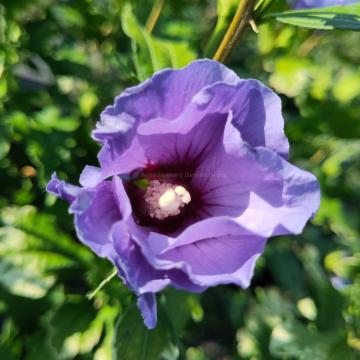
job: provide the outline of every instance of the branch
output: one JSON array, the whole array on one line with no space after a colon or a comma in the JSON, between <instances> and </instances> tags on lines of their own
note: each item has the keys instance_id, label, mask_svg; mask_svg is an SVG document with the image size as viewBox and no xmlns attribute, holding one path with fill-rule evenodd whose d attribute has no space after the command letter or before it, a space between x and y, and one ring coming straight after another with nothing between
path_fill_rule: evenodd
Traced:
<instances>
[{"instance_id":1,"label":"branch","mask_svg":"<svg viewBox=\"0 0 360 360\"><path fill-rule=\"evenodd\" d=\"M156 0L153 6L145 26L146 30L150 33L152 32L156 24L162 10L165 0Z\"/></svg>"},{"instance_id":2,"label":"branch","mask_svg":"<svg viewBox=\"0 0 360 360\"><path fill-rule=\"evenodd\" d=\"M236 43L241 37L252 18L252 14L255 4L256 0L241 0L236 12L223 39L218 48L213 58L213 59L218 61L224 63L230 54L234 47Z\"/></svg>"}]
</instances>

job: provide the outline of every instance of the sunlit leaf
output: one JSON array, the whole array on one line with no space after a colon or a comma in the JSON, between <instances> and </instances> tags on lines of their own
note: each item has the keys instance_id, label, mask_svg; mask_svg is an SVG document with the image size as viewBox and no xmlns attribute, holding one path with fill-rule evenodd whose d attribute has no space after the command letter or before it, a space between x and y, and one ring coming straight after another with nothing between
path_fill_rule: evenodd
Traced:
<instances>
[{"instance_id":1,"label":"sunlit leaf","mask_svg":"<svg viewBox=\"0 0 360 360\"><path fill-rule=\"evenodd\" d=\"M269 14L269 16L275 17L278 21L289 24L308 28L329 30L338 29L344 29L360 31L360 4L353 4L355 5L328 7L307 9L303 10L287 11L288 12Z\"/></svg>"},{"instance_id":2,"label":"sunlit leaf","mask_svg":"<svg viewBox=\"0 0 360 360\"><path fill-rule=\"evenodd\" d=\"M9 207L2 210L0 214L0 222L2 226L0 230L0 266L2 275L0 278L0 283L8 289L13 294L33 298L42 298L53 285L55 282L55 277L51 273L57 270L73 266L75 260L79 254L76 249L77 245L73 243L66 235L60 233L56 228L53 220L50 216L36 213L35 208L29 206L24 208ZM86 261L87 256L85 251L79 249L80 253L85 254L81 261Z\"/></svg>"},{"instance_id":3,"label":"sunlit leaf","mask_svg":"<svg viewBox=\"0 0 360 360\"><path fill-rule=\"evenodd\" d=\"M342 356L351 356L351 351L347 348L344 336L335 332L320 334L307 328L300 323L293 321L295 322L286 322L275 327L271 335L270 350L272 355L280 358L287 357L293 357L300 360L304 360L310 358L318 360L326 360L330 359L337 360L341 360ZM334 348L336 345L336 351Z\"/></svg>"},{"instance_id":4,"label":"sunlit leaf","mask_svg":"<svg viewBox=\"0 0 360 360\"><path fill-rule=\"evenodd\" d=\"M294 97L300 94L301 90L302 92L310 79L311 73L311 69L309 63L306 59L301 59L290 57L283 57L276 62L274 71L269 80L272 87L276 89L277 92L285 94L290 97Z\"/></svg>"},{"instance_id":5,"label":"sunlit leaf","mask_svg":"<svg viewBox=\"0 0 360 360\"><path fill-rule=\"evenodd\" d=\"M51 334L51 343L62 356L73 357L80 353L85 353L90 352L99 341L103 327L103 318L101 310L97 315L90 301L78 299L77 301L68 302L62 305L50 320L50 325L52 329Z\"/></svg>"}]
</instances>

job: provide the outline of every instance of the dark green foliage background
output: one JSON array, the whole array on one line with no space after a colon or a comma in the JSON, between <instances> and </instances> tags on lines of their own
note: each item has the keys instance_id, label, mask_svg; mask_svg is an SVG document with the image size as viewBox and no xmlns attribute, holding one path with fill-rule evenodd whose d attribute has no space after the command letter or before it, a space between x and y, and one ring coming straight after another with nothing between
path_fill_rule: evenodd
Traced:
<instances>
[{"instance_id":1,"label":"dark green foliage background","mask_svg":"<svg viewBox=\"0 0 360 360\"><path fill-rule=\"evenodd\" d=\"M282 96L287 134L291 144L291 161L316 174L321 184L322 202L320 211L301 236L270 239L263 257L259 260L251 287L245 290L230 286L211 289L201 296L169 290L159 295L159 323L156 330L149 332L144 328L140 315L134 307L135 297L116 279L112 279L90 299L88 295L113 271L107 260L97 258L77 240L66 204L47 194L43 189L54 169L60 177L76 183L84 164L97 164L98 145L90 138L90 133L102 109L125 88L137 83L163 67L180 67L198 57L211 56L237 1L218 1L219 20L216 26L217 3L210 0L168 0L152 36L143 29L153 2L149 0L124 1L120 0L2 0L0 8L0 360L51 360L56 359L99 360L118 359L123 360L288 359L343 360L360 358L360 213L360 33L348 31L314 31L283 24L269 18L260 21L259 34L248 32L236 49L228 65L244 78L255 77L272 87Z\"/></svg>"}]
</instances>

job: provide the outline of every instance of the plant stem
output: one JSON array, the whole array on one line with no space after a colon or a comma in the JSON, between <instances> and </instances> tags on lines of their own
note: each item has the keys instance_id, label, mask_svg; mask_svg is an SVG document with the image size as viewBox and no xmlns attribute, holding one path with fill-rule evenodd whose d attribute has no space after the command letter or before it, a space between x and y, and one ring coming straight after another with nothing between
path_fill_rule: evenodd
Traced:
<instances>
[{"instance_id":1,"label":"plant stem","mask_svg":"<svg viewBox=\"0 0 360 360\"><path fill-rule=\"evenodd\" d=\"M156 0L153 6L145 26L146 30L150 33L152 32L155 26L160 15L162 9L165 2L165 0Z\"/></svg>"},{"instance_id":2,"label":"plant stem","mask_svg":"<svg viewBox=\"0 0 360 360\"><path fill-rule=\"evenodd\" d=\"M98 285L96 289L87 294L86 297L90 300L92 300L94 298L98 291L99 291L116 276L118 272L116 268L114 268L114 270Z\"/></svg>"},{"instance_id":3,"label":"plant stem","mask_svg":"<svg viewBox=\"0 0 360 360\"><path fill-rule=\"evenodd\" d=\"M223 63L227 59L234 47L236 43L240 38L244 32L249 23L251 19L256 0L241 0L234 16L225 35L220 44L213 58L213 59Z\"/></svg>"}]
</instances>

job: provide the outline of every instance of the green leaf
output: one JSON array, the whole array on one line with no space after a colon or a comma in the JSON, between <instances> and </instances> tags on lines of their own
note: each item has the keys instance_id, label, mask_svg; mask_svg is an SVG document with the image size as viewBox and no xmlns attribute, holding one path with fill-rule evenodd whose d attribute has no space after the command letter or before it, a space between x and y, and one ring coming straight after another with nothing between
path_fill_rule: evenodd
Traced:
<instances>
[{"instance_id":1,"label":"green leaf","mask_svg":"<svg viewBox=\"0 0 360 360\"><path fill-rule=\"evenodd\" d=\"M163 312L159 313L158 324L154 330L148 330L145 326L139 310L135 307L131 307L124 315L120 316L116 326L114 341L113 345L114 349L113 360L120 360L124 359L129 360L158 360L163 358L170 359L177 359L178 352L171 337L172 331L168 320Z\"/></svg>"},{"instance_id":2,"label":"green leaf","mask_svg":"<svg viewBox=\"0 0 360 360\"><path fill-rule=\"evenodd\" d=\"M0 160L4 158L7 154L10 148L10 140L13 133L12 127L10 126L10 122L5 119L0 124Z\"/></svg>"},{"instance_id":3,"label":"green leaf","mask_svg":"<svg viewBox=\"0 0 360 360\"><path fill-rule=\"evenodd\" d=\"M360 71L343 71L340 75L338 80L334 83L333 93L336 99L343 103L348 103L357 97L360 92Z\"/></svg>"},{"instance_id":4,"label":"green leaf","mask_svg":"<svg viewBox=\"0 0 360 360\"><path fill-rule=\"evenodd\" d=\"M51 8L51 12L57 21L63 28L78 27L80 28L84 26L86 21L82 14L73 6L69 5L56 5Z\"/></svg>"},{"instance_id":5,"label":"green leaf","mask_svg":"<svg viewBox=\"0 0 360 360\"><path fill-rule=\"evenodd\" d=\"M301 259L304 265L304 268L307 273L308 277L309 288L312 292L313 298L317 306L317 315L316 322L319 330L328 330L336 328L342 325L343 320L342 317L342 308L344 304L344 300L340 293L336 291L330 282L328 277L320 263L320 254L318 248L314 246L308 245L301 250Z\"/></svg>"},{"instance_id":6,"label":"green leaf","mask_svg":"<svg viewBox=\"0 0 360 360\"><path fill-rule=\"evenodd\" d=\"M107 360L112 359L112 355L113 349L112 345L115 331L115 321L118 314L118 309L119 308L115 307L106 306L102 308L101 313L104 323L104 328L105 334L103 340L101 344L97 349L94 355L94 360Z\"/></svg>"},{"instance_id":7,"label":"green leaf","mask_svg":"<svg viewBox=\"0 0 360 360\"><path fill-rule=\"evenodd\" d=\"M164 297L165 301L165 307L175 333L177 337L181 336L184 330L186 323L192 318L196 321L202 320L203 314L203 310L200 305L198 297L194 294L189 293L185 291L182 291L171 288L167 289Z\"/></svg>"},{"instance_id":8,"label":"green leaf","mask_svg":"<svg viewBox=\"0 0 360 360\"><path fill-rule=\"evenodd\" d=\"M310 79L311 71L311 67L308 60L289 56L287 57L284 56L275 62L275 71L271 75L269 80L270 84L277 92L285 94L290 97L294 97L300 94L304 89L308 83Z\"/></svg>"},{"instance_id":9,"label":"green leaf","mask_svg":"<svg viewBox=\"0 0 360 360\"><path fill-rule=\"evenodd\" d=\"M286 0L258 0L256 4L254 10L253 17L258 24L259 24L263 21L262 20L268 13L272 13L276 12L281 11L286 7L288 6Z\"/></svg>"},{"instance_id":10,"label":"green leaf","mask_svg":"<svg viewBox=\"0 0 360 360\"><path fill-rule=\"evenodd\" d=\"M349 333L349 346L351 346L355 349L359 350L360 348L360 288L360 281L358 278L349 288L347 291L348 293L348 299L347 306L345 312L345 316L346 322L351 330Z\"/></svg>"},{"instance_id":11,"label":"green leaf","mask_svg":"<svg viewBox=\"0 0 360 360\"><path fill-rule=\"evenodd\" d=\"M343 332L337 330L321 333L319 333L312 329L306 327L302 324L296 321L288 321L284 323L277 325L272 332L270 344L270 353L274 356L280 358L293 358L301 360L305 360L310 358L316 360L340 360L346 358L351 358L351 352L346 343L346 339Z\"/></svg>"},{"instance_id":12,"label":"green leaf","mask_svg":"<svg viewBox=\"0 0 360 360\"><path fill-rule=\"evenodd\" d=\"M334 147L330 155L326 159L322 165L322 169L326 174L329 178L334 177L338 177L342 175L343 171L343 167L346 162L349 162L353 159L357 159L360 155L360 141L356 139L357 140L350 140L349 139L342 141L340 140L335 142Z\"/></svg>"},{"instance_id":13,"label":"green leaf","mask_svg":"<svg viewBox=\"0 0 360 360\"><path fill-rule=\"evenodd\" d=\"M253 304L251 311L248 311L244 320L244 327L238 330L236 337L238 344L238 351L242 358L257 358L272 359L269 353L269 343L272 329L279 324L283 323L285 319L291 318L294 311L294 306L275 289L266 290L262 288L256 288L256 294L257 302Z\"/></svg>"},{"instance_id":14,"label":"green leaf","mask_svg":"<svg viewBox=\"0 0 360 360\"><path fill-rule=\"evenodd\" d=\"M12 206L3 209L0 213L0 234L1 238L0 247L0 254L6 256L7 253L23 251L31 251L35 256L37 251L46 251L55 252L78 262L87 264L92 262L92 254L81 244L76 243L72 238L60 231L56 226L54 217L50 215L37 212L35 207L28 205L21 207Z\"/></svg>"},{"instance_id":15,"label":"green leaf","mask_svg":"<svg viewBox=\"0 0 360 360\"><path fill-rule=\"evenodd\" d=\"M27 268L18 268L12 262L2 258L0 262L1 283L7 290L13 294L36 299L41 298L46 294L48 290L54 283L55 279L51 276L46 276L40 273L36 269L25 267Z\"/></svg>"},{"instance_id":16,"label":"green leaf","mask_svg":"<svg viewBox=\"0 0 360 360\"><path fill-rule=\"evenodd\" d=\"M121 17L122 28L125 33L132 41L132 54L137 76L139 80L143 80L152 75L152 73L159 70L167 67L171 67L175 68L184 66L195 59L195 54L185 42L163 40L156 38L145 30L138 22L132 11L130 4L124 6Z\"/></svg>"},{"instance_id":17,"label":"green leaf","mask_svg":"<svg viewBox=\"0 0 360 360\"><path fill-rule=\"evenodd\" d=\"M360 252L351 255L341 250L337 250L330 253L326 256L325 261L325 267L329 270L336 274L337 276L348 279L353 277L357 275L360 271Z\"/></svg>"},{"instance_id":18,"label":"green leaf","mask_svg":"<svg viewBox=\"0 0 360 360\"><path fill-rule=\"evenodd\" d=\"M11 350L5 345L0 344L0 358L3 360L17 360L17 357L11 353Z\"/></svg>"},{"instance_id":19,"label":"green leaf","mask_svg":"<svg viewBox=\"0 0 360 360\"><path fill-rule=\"evenodd\" d=\"M217 0L217 16L218 16L216 25L208 42L205 51L205 56L210 58L214 55L215 51L221 40L224 35L228 25L231 19L231 15L235 12L238 2L237 0Z\"/></svg>"},{"instance_id":20,"label":"green leaf","mask_svg":"<svg viewBox=\"0 0 360 360\"><path fill-rule=\"evenodd\" d=\"M97 345L100 340L103 327L104 319L103 310L107 308L104 308L97 314L90 301L80 299L63 304L53 316L50 321L50 325L52 329L50 339L51 337L51 343L57 350L61 354L71 358L80 353L88 353Z\"/></svg>"},{"instance_id":21,"label":"green leaf","mask_svg":"<svg viewBox=\"0 0 360 360\"><path fill-rule=\"evenodd\" d=\"M70 132L76 130L80 124L79 120L75 118L63 117L61 115L60 109L55 106L49 106L42 110L37 113L35 117L35 123L37 129L45 132L49 132L53 131L53 129L61 131ZM80 104L81 109L82 104Z\"/></svg>"},{"instance_id":22,"label":"green leaf","mask_svg":"<svg viewBox=\"0 0 360 360\"><path fill-rule=\"evenodd\" d=\"M47 291L54 285L55 281L54 271L75 265L77 262L86 260L86 255L78 257L80 253L88 253L81 246L73 243L70 238L63 234L57 229L51 216L37 213L33 207L26 206L21 208L15 207L4 208L0 213L0 223L2 226L0 229L0 283L12 294L36 299L41 298L46 295Z\"/></svg>"},{"instance_id":23,"label":"green leaf","mask_svg":"<svg viewBox=\"0 0 360 360\"><path fill-rule=\"evenodd\" d=\"M328 30L341 29L360 31L360 4L353 4L355 5L329 7L321 8L316 8L305 10L285 11L287 12L269 14L268 16L275 17L278 21L289 24L307 28Z\"/></svg>"},{"instance_id":24,"label":"green leaf","mask_svg":"<svg viewBox=\"0 0 360 360\"><path fill-rule=\"evenodd\" d=\"M28 354L25 360L57 360L59 359L57 355L56 350L51 344L45 331L38 331L30 337L29 337L27 346L28 350Z\"/></svg>"},{"instance_id":25,"label":"green leaf","mask_svg":"<svg viewBox=\"0 0 360 360\"><path fill-rule=\"evenodd\" d=\"M303 297L306 293L305 281L302 267L300 262L292 251L288 247L288 239L287 241L275 243L267 251L265 255L268 266L277 284L296 298ZM284 268L286 268L287 272L284 272ZM296 283L292 280L296 278Z\"/></svg>"},{"instance_id":26,"label":"green leaf","mask_svg":"<svg viewBox=\"0 0 360 360\"><path fill-rule=\"evenodd\" d=\"M90 115L92 111L99 101L97 96L94 92L90 91L87 91L82 94L81 95L79 101L79 107L82 115L86 117Z\"/></svg>"}]
</instances>

